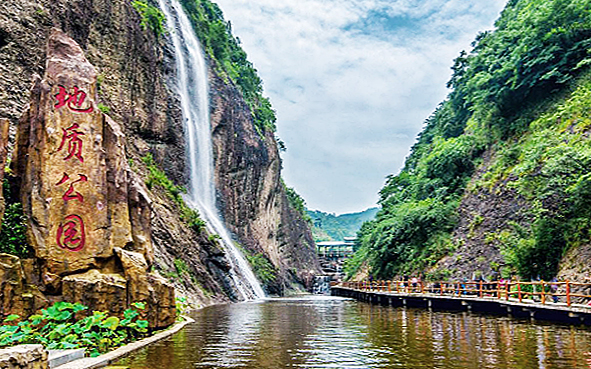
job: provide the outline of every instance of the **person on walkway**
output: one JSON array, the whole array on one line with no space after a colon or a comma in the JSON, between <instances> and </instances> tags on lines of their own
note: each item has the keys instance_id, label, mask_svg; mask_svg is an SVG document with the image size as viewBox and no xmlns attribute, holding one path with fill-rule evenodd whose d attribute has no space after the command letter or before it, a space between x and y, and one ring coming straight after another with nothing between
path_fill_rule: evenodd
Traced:
<instances>
[{"instance_id":1,"label":"person on walkway","mask_svg":"<svg viewBox=\"0 0 591 369\"><path fill-rule=\"evenodd\" d=\"M558 303L559 300L557 295L556 294L558 290L558 285L555 283L558 282L558 281L556 277L555 277L551 280L552 284L550 286L552 297L554 303Z\"/></svg>"},{"instance_id":2,"label":"person on walkway","mask_svg":"<svg viewBox=\"0 0 591 369\"><path fill-rule=\"evenodd\" d=\"M411 292L417 292L418 281L419 281L417 277L415 276L411 278L412 290Z\"/></svg>"}]
</instances>

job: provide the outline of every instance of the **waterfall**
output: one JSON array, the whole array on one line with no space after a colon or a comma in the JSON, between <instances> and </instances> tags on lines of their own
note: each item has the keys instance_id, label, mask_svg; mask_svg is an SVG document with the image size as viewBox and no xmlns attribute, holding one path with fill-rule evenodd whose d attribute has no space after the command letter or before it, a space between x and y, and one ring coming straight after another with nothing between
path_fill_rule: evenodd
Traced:
<instances>
[{"instance_id":1,"label":"waterfall","mask_svg":"<svg viewBox=\"0 0 591 369\"><path fill-rule=\"evenodd\" d=\"M236 247L217 210L214 181L212 139L209 112L209 101L207 68L202 49L189 20L178 0L158 0L161 9L165 15L167 23L167 28L174 45L177 68L178 86L182 113L185 124L185 134L188 147L188 155L190 174L190 187L189 192L185 199L187 205L199 211L202 218L206 221L208 230L220 236L220 242L232 267L229 273L239 293L244 300L256 299L265 297L264 292L245 258Z\"/></svg>"}]
</instances>

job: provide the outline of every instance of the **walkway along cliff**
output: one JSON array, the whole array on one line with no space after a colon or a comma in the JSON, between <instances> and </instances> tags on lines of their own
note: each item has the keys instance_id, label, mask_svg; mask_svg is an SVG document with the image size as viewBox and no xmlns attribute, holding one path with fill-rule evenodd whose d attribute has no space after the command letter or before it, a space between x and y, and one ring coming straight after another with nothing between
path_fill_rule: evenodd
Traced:
<instances>
[{"instance_id":1,"label":"walkway along cliff","mask_svg":"<svg viewBox=\"0 0 591 369\"><path fill-rule=\"evenodd\" d=\"M53 156L76 148L77 139L82 140L83 150L108 144L107 133L113 130L116 147L126 155L117 158L117 166L128 167L97 179L88 173L99 170L82 154L84 165L74 153L65 166L62 159L38 153L45 161L62 164L47 181L52 204L64 200L61 223L46 227L32 212L34 199L22 199L38 229L31 227L28 238L33 247L38 239L57 240L57 231L71 213L79 217L66 220L72 227L79 226L87 213L78 210L77 191L96 210L102 204L110 215L84 231L104 233L106 241L81 259L66 265L54 262L44 249L35 250L31 255L44 260L42 269L35 269L32 261L5 256L7 267L21 262L26 273L30 272L32 285L43 286L39 292L31 289L40 306L63 293L65 277L94 270L115 271L137 267L152 271L166 278L181 293L200 305L239 299L227 274L231 267L215 236L210 234L179 199L184 187L189 187L188 164L185 159L186 145L176 78L177 72L170 34L159 34L142 25L142 17L129 1L121 0L44 1L10 0L0 4L0 117L9 123L8 151L15 149L16 124L39 87L30 92L34 75L45 75L46 45L53 28L58 28L75 41L96 70L96 96L88 82L85 87L69 85L51 92L53 96L62 94L66 103L58 113L71 112L67 96L74 95L73 101L80 101L82 91L87 96L76 109L87 109L89 101L93 103L93 113L75 113L89 118L106 111L105 136L100 139L80 123L64 121L52 134ZM280 180L281 162L273 132L258 133L254 128L252 114L237 88L231 82L219 76L214 60L206 55L209 79L215 179L218 205L230 230L252 259L265 260L270 267L272 277L264 286L268 293L280 294L308 283L318 266L309 229L299 213L290 207ZM121 183L128 187L128 210L110 210L104 200L115 199L117 206L124 202L124 190L116 186L113 193L101 194L97 189L101 183L118 183L123 172L128 177ZM116 218L122 214L130 214L131 231L121 234L108 231L108 223L124 221ZM22 201L13 193L26 179L8 175L7 204ZM126 266L129 251L142 256L146 264ZM95 163L105 169L114 163L106 157ZM16 173L22 164L17 153L11 160ZM8 289L23 278L16 277L12 283L3 283L1 288ZM58 151L63 136L73 141L71 148L68 142ZM112 121L121 124L119 132L112 126ZM57 258L68 251L59 247ZM114 299L109 299L104 303L113 305ZM151 242L153 254L146 248Z\"/></svg>"}]
</instances>

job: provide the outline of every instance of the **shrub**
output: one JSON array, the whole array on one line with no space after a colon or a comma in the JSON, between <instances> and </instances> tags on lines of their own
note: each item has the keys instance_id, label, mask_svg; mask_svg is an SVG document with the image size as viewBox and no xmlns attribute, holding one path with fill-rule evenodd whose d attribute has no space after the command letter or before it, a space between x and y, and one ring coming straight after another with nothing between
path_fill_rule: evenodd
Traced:
<instances>
[{"instance_id":1,"label":"shrub","mask_svg":"<svg viewBox=\"0 0 591 369\"><path fill-rule=\"evenodd\" d=\"M253 269L253 271L259 280L264 284L275 281L277 277L277 272L273 265L269 261L263 254L249 255L247 252L246 256Z\"/></svg>"},{"instance_id":2,"label":"shrub","mask_svg":"<svg viewBox=\"0 0 591 369\"><path fill-rule=\"evenodd\" d=\"M146 181L146 185L150 190L155 186L159 186L165 189L170 197L178 203L182 203L181 193L186 192L183 187L175 185L167 176L165 172L158 168L152 156L149 152L142 160L147 166L149 172Z\"/></svg>"},{"instance_id":3,"label":"shrub","mask_svg":"<svg viewBox=\"0 0 591 369\"><path fill-rule=\"evenodd\" d=\"M261 253L254 254L245 249L241 246L237 244L237 246L245 257L251 266L258 280L264 284L267 284L275 281L277 277L277 271L270 261Z\"/></svg>"},{"instance_id":4,"label":"shrub","mask_svg":"<svg viewBox=\"0 0 591 369\"><path fill-rule=\"evenodd\" d=\"M109 114L111 109L110 108L110 107L105 105L101 103L99 103L98 106L99 110L103 113L105 114Z\"/></svg>"},{"instance_id":5,"label":"shrub","mask_svg":"<svg viewBox=\"0 0 591 369\"><path fill-rule=\"evenodd\" d=\"M181 205L182 210L181 215L181 219L185 221L188 226L192 228L197 232L202 232L205 228L206 222L200 218L200 214L197 210L190 208L183 202Z\"/></svg>"},{"instance_id":6,"label":"shrub","mask_svg":"<svg viewBox=\"0 0 591 369\"><path fill-rule=\"evenodd\" d=\"M306 209L306 204L304 199L292 188L286 186L282 179L281 182L285 190L286 195L291 208L297 211L302 217L306 221L310 223L312 222L312 220Z\"/></svg>"}]
</instances>

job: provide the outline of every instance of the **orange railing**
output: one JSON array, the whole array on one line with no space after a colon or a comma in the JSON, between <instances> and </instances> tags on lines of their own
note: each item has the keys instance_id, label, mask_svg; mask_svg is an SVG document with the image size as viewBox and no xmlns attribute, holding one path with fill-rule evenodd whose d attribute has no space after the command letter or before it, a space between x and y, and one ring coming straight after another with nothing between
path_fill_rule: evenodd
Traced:
<instances>
[{"instance_id":1,"label":"orange railing","mask_svg":"<svg viewBox=\"0 0 591 369\"><path fill-rule=\"evenodd\" d=\"M360 282L341 282L339 286L364 291L372 291L405 294L425 294L469 298L487 298L502 299L523 302L532 302L544 304L549 303L561 303L570 306L574 304L581 305L588 305L591 309L591 283L582 283L566 281L551 282L539 281L533 282L511 281L491 281L452 282L447 281L435 282L427 282L419 281L415 283L411 281L362 281Z\"/></svg>"}]
</instances>

